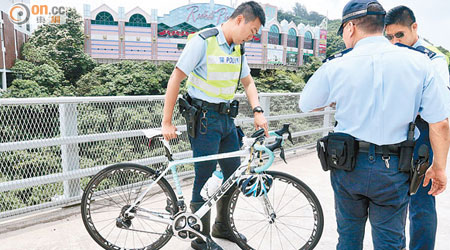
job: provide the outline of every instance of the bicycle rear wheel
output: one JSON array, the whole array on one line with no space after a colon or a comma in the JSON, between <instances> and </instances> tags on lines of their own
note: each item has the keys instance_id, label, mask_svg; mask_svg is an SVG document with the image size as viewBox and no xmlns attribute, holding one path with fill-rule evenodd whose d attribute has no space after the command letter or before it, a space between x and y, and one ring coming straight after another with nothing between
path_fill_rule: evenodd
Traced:
<instances>
[{"instance_id":1,"label":"bicycle rear wheel","mask_svg":"<svg viewBox=\"0 0 450 250\"><path fill-rule=\"evenodd\" d=\"M227 212L228 224L229 228L232 232L236 242L241 249L313 249L317 244L322 234L324 221L323 216L323 212L319 201L311 189L304 183L298 179L288 174L274 171L269 171L265 172L273 177L273 183L269 192L265 197L247 197L241 193L239 188L235 189L229 202ZM246 240L241 239L239 234L245 235Z\"/></svg>"},{"instance_id":2,"label":"bicycle rear wheel","mask_svg":"<svg viewBox=\"0 0 450 250\"><path fill-rule=\"evenodd\" d=\"M169 241L173 234L170 225L150 219L155 217L168 219L178 211L177 200L172 188L164 178L160 179L144 197L139 204L126 216L125 212L141 194L158 176L152 169L140 165L128 163L120 163L106 168L94 176L89 182L83 194L81 208L83 223L91 236L99 245L106 249L159 249Z\"/></svg>"}]
</instances>

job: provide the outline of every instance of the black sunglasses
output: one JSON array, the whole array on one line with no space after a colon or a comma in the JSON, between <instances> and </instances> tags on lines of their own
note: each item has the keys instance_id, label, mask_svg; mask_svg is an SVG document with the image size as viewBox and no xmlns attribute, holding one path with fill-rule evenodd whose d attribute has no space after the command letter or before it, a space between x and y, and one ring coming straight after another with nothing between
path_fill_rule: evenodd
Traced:
<instances>
[{"instance_id":1,"label":"black sunglasses","mask_svg":"<svg viewBox=\"0 0 450 250\"><path fill-rule=\"evenodd\" d=\"M398 32L393 35L386 34L384 35L388 40L392 40L394 37L394 36L399 39L403 37L404 37L405 33L404 35L404 32L400 31L401 32Z\"/></svg>"}]
</instances>

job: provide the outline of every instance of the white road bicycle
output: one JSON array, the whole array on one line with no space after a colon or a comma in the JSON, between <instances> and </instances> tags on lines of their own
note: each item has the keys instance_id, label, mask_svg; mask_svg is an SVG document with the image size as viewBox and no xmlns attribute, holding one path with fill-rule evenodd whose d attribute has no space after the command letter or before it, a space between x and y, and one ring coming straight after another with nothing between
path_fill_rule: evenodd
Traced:
<instances>
[{"instance_id":1,"label":"white road bicycle","mask_svg":"<svg viewBox=\"0 0 450 250\"><path fill-rule=\"evenodd\" d=\"M229 189L233 187L226 214L228 229L232 231L236 242L241 249L313 249L321 237L324 223L323 212L318 199L311 189L299 179L286 173L275 171L266 171L272 164L275 157L273 151L277 149L281 150L280 156L284 159L283 143L284 139L283 134L287 134L290 140L289 124L285 124L281 130L269 132L271 136L275 136L275 142L265 146L263 130L258 130L249 138L243 137L244 148L238 151L207 156L178 160L173 159L169 143L163 139L160 130L142 130L148 138L161 140L165 148L166 156L169 160L168 166L159 172L146 166L130 163L121 163L110 166L97 173L89 182L83 194L81 208L83 222L91 237L101 246L106 249L160 249L174 236L180 239L190 241L198 237L204 238L210 248L215 243L208 237L200 233L203 226L200 220ZM233 157L245 157L241 165L222 185L200 209L192 214L186 207L177 172L177 166L199 162ZM256 197L248 193L243 193L238 184L243 176L256 176L265 175L271 179L270 186ZM164 177L170 169L175 184L176 192ZM245 240L240 238L240 234L246 236ZM266 153L268 157L262 157Z\"/></svg>"}]
</instances>

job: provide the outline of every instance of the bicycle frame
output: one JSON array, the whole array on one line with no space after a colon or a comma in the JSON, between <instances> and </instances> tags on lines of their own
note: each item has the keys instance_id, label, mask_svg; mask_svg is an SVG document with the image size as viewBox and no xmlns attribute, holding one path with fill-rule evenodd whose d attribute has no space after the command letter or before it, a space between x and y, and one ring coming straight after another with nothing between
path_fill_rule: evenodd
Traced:
<instances>
[{"instance_id":1,"label":"bicycle frame","mask_svg":"<svg viewBox=\"0 0 450 250\"><path fill-rule=\"evenodd\" d=\"M165 176L170 169L174 180L177 194L177 200L183 204L184 204L184 200L182 191L178 176L177 169L178 166L192 163L206 161L222 159L245 156L243 163L236 170L206 202L202 207L194 213L200 218L202 218L230 188L236 181L246 170L251 161L252 152L252 148L258 151L264 151L269 155L269 159L265 165L254 169L254 173L259 173L267 169L272 165L274 158L273 152L263 145L255 144L256 138L251 138L243 137L245 148L242 150L226 153L191 158L180 160L169 161L168 165L164 170L145 190L130 206L125 213L127 216L131 210L140 203L145 196L159 180ZM152 218L146 216L145 218L156 221L172 225L173 219L169 218L161 218L161 216L152 215ZM170 144L166 141L162 140L164 145L171 155ZM150 133L144 132L146 136Z\"/></svg>"}]
</instances>

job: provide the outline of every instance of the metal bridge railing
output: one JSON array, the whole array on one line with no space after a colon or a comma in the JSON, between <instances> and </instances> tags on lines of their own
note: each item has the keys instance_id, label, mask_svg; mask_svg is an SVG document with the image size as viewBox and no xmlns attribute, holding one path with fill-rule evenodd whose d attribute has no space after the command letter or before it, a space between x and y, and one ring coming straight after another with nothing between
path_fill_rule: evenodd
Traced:
<instances>
[{"instance_id":1,"label":"metal bridge railing","mask_svg":"<svg viewBox=\"0 0 450 250\"><path fill-rule=\"evenodd\" d=\"M148 141L140 130L160 127L165 96L123 96L121 97L76 97L9 99L0 99L0 220L23 214L48 208L66 206L80 201L82 192L90 177L110 164L121 162L133 162L160 169L166 162L161 146L148 148ZM291 123L294 140L294 144L287 143L286 149L295 150L312 144L323 134L327 133L332 127L334 110L308 113L300 113L298 106L299 92L285 94L259 94L270 129L280 128L283 123ZM184 122L176 107L174 113L174 123L182 133L172 144L176 158L191 157L191 153ZM240 111L235 123L241 126L248 135L254 130L252 112L245 95L236 95L240 102ZM180 176L192 175L192 165L180 170Z\"/></svg>"}]
</instances>

